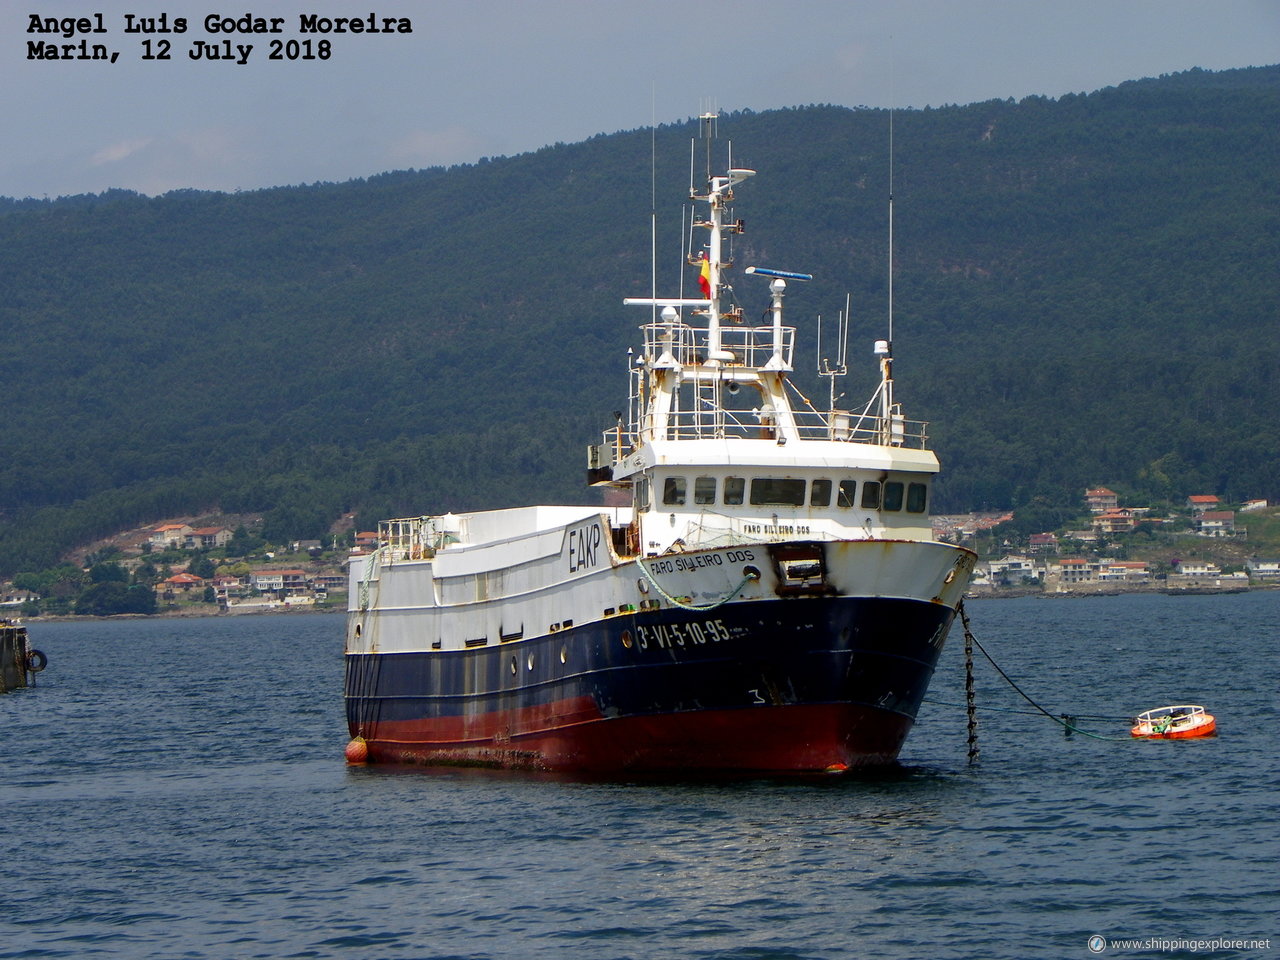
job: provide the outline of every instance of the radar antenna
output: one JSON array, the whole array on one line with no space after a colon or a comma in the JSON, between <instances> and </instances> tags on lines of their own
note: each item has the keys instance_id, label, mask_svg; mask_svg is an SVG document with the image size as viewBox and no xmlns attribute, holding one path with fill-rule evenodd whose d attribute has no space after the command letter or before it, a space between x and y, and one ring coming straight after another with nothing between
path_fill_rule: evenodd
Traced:
<instances>
[{"instance_id":1,"label":"radar antenna","mask_svg":"<svg viewBox=\"0 0 1280 960\"><path fill-rule=\"evenodd\" d=\"M846 304L844 310L838 313L837 333L835 350L836 359L833 365L822 352L822 317L818 316L818 354L820 358L818 370L819 376L830 378L829 401L829 410L834 411L837 398L836 391L836 378L847 375L847 345L851 311L851 295L846 293Z\"/></svg>"}]
</instances>

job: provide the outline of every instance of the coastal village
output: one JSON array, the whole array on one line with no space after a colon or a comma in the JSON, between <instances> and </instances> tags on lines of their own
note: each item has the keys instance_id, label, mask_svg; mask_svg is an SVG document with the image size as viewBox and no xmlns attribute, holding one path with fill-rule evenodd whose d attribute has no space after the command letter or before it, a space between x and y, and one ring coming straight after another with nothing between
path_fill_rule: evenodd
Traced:
<instances>
[{"instance_id":1,"label":"coastal village","mask_svg":"<svg viewBox=\"0 0 1280 960\"><path fill-rule=\"evenodd\" d=\"M87 609L81 601L92 583L114 580L154 592L154 605L149 609L119 611L189 614L288 612L345 609L347 585L346 560L352 554L376 547L377 533L355 533L349 515L339 522L326 540L298 540L277 546L264 543L250 532L262 522L255 516L172 519L151 527L135 529L94 544L70 558L63 568L80 570L85 577L57 577L42 591L35 588L36 576L20 576L0 585L0 604L11 617L55 616L105 612Z\"/></svg>"},{"instance_id":2,"label":"coastal village","mask_svg":"<svg viewBox=\"0 0 1280 960\"><path fill-rule=\"evenodd\" d=\"M991 548L977 565L970 592L977 596L1035 592L1050 594L1080 594L1152 590L1172 593L1240 591L1252 587L1280 585L1280 553L1261 557L1249 549L1248 516L1269 520L1279 512L1263 499L1249 500L1233 506L1210 494L1190 495L1181 509L1157 515L1149 506L1120 506L1118 494L1102 486L1087 489L1084 495L1088 524L1077 529L1029 534L1022 543L999 537L999 526L1014 519L1012 513L934 517L934 535L940 539L972 545L986 533Z\"/></svg>"},{"instance_id":3,"label":"coastal village","mask_svg":"<svg viewBox=\"0 0 1280 960\"><path fill-rule=\"evenodd\" d=\"M969 593L976 596L1040 594L1061 595L1154 591L1173 593L1234 591L1280 585L1280 550L1262 556L1250 547L1249 519L1280 523L1280 510L1261 499L1226 505L1214 494L1190 495L1181 508L1158 513L1146 506L1121 506L1118 494L1102 486L1084 490L1085 513L1078 528L1033 533L1021 540L1002 531L1015 517L1009 511L933 517L934 538L971 547L981 555ZM154 591L155 604L144 612L199 614L342 610L346 607L347 560L376 548L377 532L355 530L350 514L337 523L326 542L303 539L272 548L245 534L259 522L255 517L177 519L127 532L97 544L70 560L86 576L105 564L131 583ZM41 590L27 577L0 584L0 606L11 618L95 613L76 603L76 586L60 582Z\"/></svg>"}]
</instances>

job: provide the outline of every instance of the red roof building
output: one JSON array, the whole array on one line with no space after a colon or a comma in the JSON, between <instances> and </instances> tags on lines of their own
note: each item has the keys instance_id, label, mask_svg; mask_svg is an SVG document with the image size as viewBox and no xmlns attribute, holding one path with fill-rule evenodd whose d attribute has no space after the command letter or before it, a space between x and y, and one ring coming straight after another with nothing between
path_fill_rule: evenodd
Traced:
<instances>
[{"instance_id":1,"label":"red roof building","mask_svg":"<svg viewBox=\"0 0 1280 960\"><path fill-rule=\"evenodd\" d=\"M1029 539L1029 548L1030 552L1039 554L1048 553L1057 553L1059 548L1058 539L1053 532L1032 534Z\"/></svg>"},{"instance_id":2,"label":"red roof building","mask_svg":"<svg viewBox=\"0 0 1280 960\"><path fill-rule=\"evenodd\" d=\"M205 579L190 573L184 572L169 577L162 582L168 592L176 591L185 593L202 586L206 583Z\"/></svg>"},{"instance_id":3,"label":"red roof building","mask_svg":"<svg viewBox=\"0 0 1280 960\"><path fill-rule=\"evenodd\" d=\"M1086 489L1085 499L1088 509L1094 514L1114 511L1118 506L1118 494L1104 487Z\"/></svg>"}]
</instances>

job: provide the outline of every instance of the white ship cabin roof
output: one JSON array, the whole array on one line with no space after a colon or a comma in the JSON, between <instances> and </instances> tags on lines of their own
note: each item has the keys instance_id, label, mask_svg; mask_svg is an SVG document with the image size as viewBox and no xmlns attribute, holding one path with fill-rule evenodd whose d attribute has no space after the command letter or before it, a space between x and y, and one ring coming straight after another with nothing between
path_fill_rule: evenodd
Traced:
<instances>
[{"instance_id":1,"label":"white ship cabin roof","mask_svg":"<svg viewBox=\"0 0 1280 960\"><path fill-rule=\"evenodd\" d=\"M436 520L448 524L451 519L457 522L450 531L453 536L447 546L451 549L462 547L518 539L543 530L560 530L566 525L607 513L618 511L626 515L621 522L630 522L631 508L608 508L598 505L537 505L523 507L458 514L448 514Z\"/></svg>"},{"instance_id":2,"label":"white ship cabin roof","mask_svg":"<svg viewBox=\"0 0 1280 960\"><path fill-rule=\"evenodd\" d=\"M568 530L604 516L615 530L632 522L633 510L631 506L575 505L569 506L539 505L488 511L388 520L380 524L379 537L386 561L432 560L438 575L459 575L524 563L560 553Z\"/></svg>"},{"instance_id":3,"label":"white ship cabin roof","mask_svg":"<svg viewBox=\"0 0 1280 960\"><path fill-rule=\"evenodd\" d=\"M755 440L729 436L690 441L653 440L622 461L618 474L623 474L649 466L686 465L713 467L757 466L773 470L822 468L826 469L899 470L932 474L939 471L938 459L932 450L924 449L857 444L841 441L806 441L788 446L771 439Z\"/></svg>"}]
</instances>

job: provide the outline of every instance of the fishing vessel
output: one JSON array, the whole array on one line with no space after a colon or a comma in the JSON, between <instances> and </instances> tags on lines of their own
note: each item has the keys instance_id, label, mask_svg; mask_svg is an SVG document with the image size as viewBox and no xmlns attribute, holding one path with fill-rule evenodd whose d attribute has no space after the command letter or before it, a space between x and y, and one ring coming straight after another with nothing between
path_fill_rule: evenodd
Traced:
<instances>
[{"instance_id":1,"label":"fishing vessel","mask_svg":"<svg viewBox=\"0 0 1280 960\"><path fill-rule=\"evenodd\" d=\"M706 115L707 173L689 192L696 211L685 257L691 293L622 301L639 315L640 349L629 352L629 402L588 451L587 483L610 489L623 505L537 506L382 521L376 548L351 560L344 695L351 740L347 758L363 762L464 764L607 773L834 773L895 760L910 729L972 572L975 555L932 536L928 504L939 465L922 422L907 420L893 391L891 338L874 342L878 379L864 409L836 409L835 378L844 374L845 326L820 371L833 378L829 404L811 404L791 383L796 329L783 321L786 290L810 275L761 265L735 265L731 242L745 227L733 214L734 192L756 172L731 165L711 173L712 115ZM768 297L762 322L750 322L739 299Z\"/></svg>"}]
</instances>

